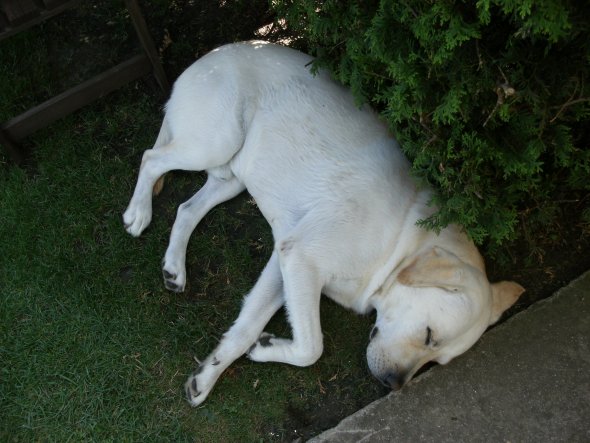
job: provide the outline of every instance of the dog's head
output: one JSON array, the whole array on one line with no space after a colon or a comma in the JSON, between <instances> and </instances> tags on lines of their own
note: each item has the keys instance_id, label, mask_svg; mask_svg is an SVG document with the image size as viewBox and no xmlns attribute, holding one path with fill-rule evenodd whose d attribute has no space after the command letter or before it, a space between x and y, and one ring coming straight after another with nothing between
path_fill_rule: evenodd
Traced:
<instances>
[{"instance_id":1,"label":"dog's head","mask_svg":"<svg viewBox=\"0 0 590 443\"><path fill-rule=\"evenodd\" d=\"M371 333L367 354L368 365L373 375L387 386L397 389L410 379L421 366L430 361L445 364L471 347L489 326L497 321L503 312L515 302L525 289L513 281L490 284L482 271L462 261L455 255L439 247L435 247L418 255L402 266L401 272L396 271L373 298L373 304L377 311L377 321Z\"/></svg>"}]
</instances>

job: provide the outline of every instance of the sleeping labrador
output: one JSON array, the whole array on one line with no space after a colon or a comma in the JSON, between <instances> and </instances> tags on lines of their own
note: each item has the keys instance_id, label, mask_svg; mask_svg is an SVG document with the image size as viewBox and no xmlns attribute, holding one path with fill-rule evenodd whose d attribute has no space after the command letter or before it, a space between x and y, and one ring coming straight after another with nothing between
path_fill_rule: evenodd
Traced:
<instances>
[{"instance_id":1,"label":"sleeping labrador","mask_svg":"<svg viewBox=\"0 0 590 443\"><path fill-rule=\"evenodd\" d=\"M525 290L515 282L488 283L482 257L461 228L451 225L437 234L418 227L416 222L431 215L435 208L429 207L431 190L418 188L409 175L410 166L384 123L367 106L359 107L348 90L331 80L324 71L312 76L308 68L312 58L297 51L261 41L226 45L197 60L176 80L154 148L144 151L135 192L123 217L127 232L138 237L151 221L152 191L160 186L163 175L171 170L207 171L207 182L195 195L179 207L162 267L166 288L182 292L186 282L185 257L189 236L210 209L247 189L272 229L275 249L254 287L245 297L240 314L214 350L189 378L185 386L189 402L195 406L203 402L224 370L243 354L258 362L280 362L300 366L312 365L324 351L319 308L322 293L345 307L360 313L377 312L367 351L368 366L375 377L393 389L401 388L425 362L446 363L472 346L484 332ZM286 308L292 332L291 338L276 337L263 331L267 323L280 307Z\"/></svg>"}]
</instances>

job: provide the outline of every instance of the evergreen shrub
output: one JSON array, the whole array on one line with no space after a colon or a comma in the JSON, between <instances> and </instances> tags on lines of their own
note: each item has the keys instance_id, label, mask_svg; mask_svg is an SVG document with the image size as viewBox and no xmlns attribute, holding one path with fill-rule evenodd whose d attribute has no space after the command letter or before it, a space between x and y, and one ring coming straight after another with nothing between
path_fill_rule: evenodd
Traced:
<instances>
[{"instance_id":1,"label":"evergreen shrub","mask_svg":"<svg viewBox=\"0 0 590 443\"><path fill-rule=\"evenodd\" d=\"M590 158L588 122L590 103L588 76L590 68L590 2L577 0L481 0L477 1L373 0L271 0L280 20L297 35L310 52L318 57L314 65L329 68L338 80L351 88L359 102L368 102L381 113L412 163L415 176L437 190L432 202L440 208L433 216L420 222L426 227L437 230L451 223L460 223L476 243L487 245L488 252L495 253L500 245L523 236L529 240L548 236L563 216L562 209L568 203L589 222L590 218Z\"/></svg>"}]
</instances>

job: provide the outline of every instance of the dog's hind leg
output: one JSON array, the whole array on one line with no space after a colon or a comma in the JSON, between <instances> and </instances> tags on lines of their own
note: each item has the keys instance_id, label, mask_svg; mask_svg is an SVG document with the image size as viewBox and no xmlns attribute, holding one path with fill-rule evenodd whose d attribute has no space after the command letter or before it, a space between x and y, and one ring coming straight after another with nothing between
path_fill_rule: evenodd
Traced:
<instances>
[{"instance_id":1,"label":"dog's hind leg","mask_svg":"<svg viewBox=\"0 0 590 443\"><path fill-rule=\"evenodd\" d=\"M182 292L185 286L186 278L185 262L187 246L192 232L204 216L215 206L234 197L243 191L245 187L231 172L227 166L209 172L207 183L191 198L179 206L176 219L173 226L169 244L163 262L162 270L166 288L176 292Z\"/></svg>"},{"instance_id":2,"label":"dog's hind leg","mask_svg":"<svg viewBox=\"0 0 590 443\"><path fill-rule=\"evenodd\" d=\"M152 191L158 179L168 171L176 170L200 171L221 166L228 162L241 146L242 140L236 137L225 144L210 142L204 137L200 139L186 141L182 138L174 138L167 144L157 148L149 149L144 152L135 190L128 207L123 216L123 220L127 231L134 236L138 236L150 224L152 213Z\"/></svg>"},{"instance_id":3,"label":"dog's hind leg","mask_svg":"<svg viewBox=\"0 0 590 443\"><path fill-rule=\"evenodd\" d=\"M163 122L156 140L154 144L154 148L158 148L167 144L171 141L171 136L167 120L164 116ZM165 175L164 173L155 183L153 189L153 195L156 196L162 191L164 185Z\"/></svg>"},{"instance_id":4,"label":"dog's hind leg","mask_svg":"<svg viewBox=\"0 0 590 443\"><path fill-rule=\"evenodd\" d=\"M217 347L188 379L185 385L185 389L187 397L192 406L196 406L203 402L221 374L229 365L246 352L256 341L270 319L283 304L282 289L282 280L277 253L274 252L256 284L245 298L239 315L233 325L223 336Z\"/></svg>"},{"instance_id":5,"label":"dog's hind leg","mask_svg":"<svg viewBox=\"0 0 590 443\"><path fill-rule=\"evenodd\" d=\"M152 195L153 189L158 179L167 172L174 169L180 169L183 165L183 155L178 155L187 149L184 147L179 147L177 142L173 140L170 143L158 148L149 149L144 152L136 185L133 195L127 208L123 215L124 226L128 233L135 237L139 236L151 221L152 213Z\"/></svg>"}]
</instances>

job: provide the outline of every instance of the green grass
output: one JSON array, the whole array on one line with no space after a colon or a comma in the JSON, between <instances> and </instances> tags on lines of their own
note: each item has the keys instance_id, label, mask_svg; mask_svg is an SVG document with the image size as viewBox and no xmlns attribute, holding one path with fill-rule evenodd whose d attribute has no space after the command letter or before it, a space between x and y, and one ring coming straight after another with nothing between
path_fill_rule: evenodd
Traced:
<instances>
[{"instance_id":1,"label":"green grass","mask_svg":"<svg viewBox=\"0 0 590 443\"><path fill-rule=\"evenodd\" d=\"M326 428L383 392L365 369L364 351L371 322L324 301L322 311L326 352L320 361L308 369L276 364L257 364L241 358L225 373L205 404L193 410L184 399L182 385L196 365L194 358L204 358L238 314L242 295L253 285L272 249L271 231L246 194L213 210L195 231L187 252L188 289L179 295L165 291L161 280L160 265L178 204L190 196L204 181L202 174L172 173L162 194L154 200L154 222L139 240L129 237L122 228L121 214L131 196L142 151L152 145L160 125L162 98L139 81L32 136L25 143L33 150L27 165L19 169L0 156L0 441L278 441ZM20 66L47 62L46 49L31 42L41 35L34 32L0 44L0 116L5 119L31 105L46 92L56 92L41 85L50 78L40 67L28 71ZM290 330L281 314L269 324L269 330L285 336ZM31 83L44 91L26 89Z\"/></svg>"}]
</instances>

